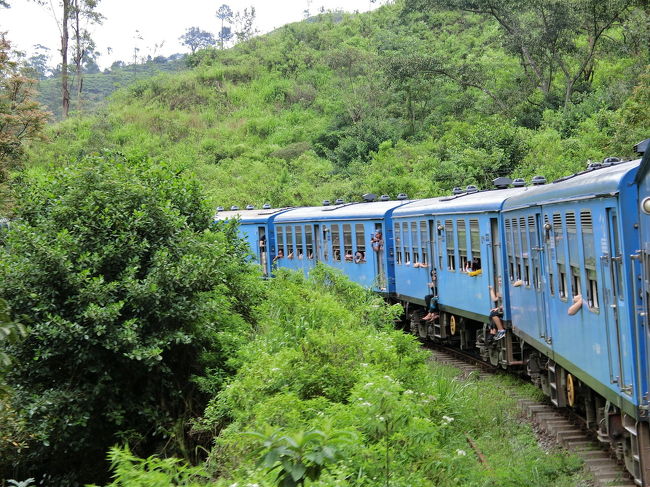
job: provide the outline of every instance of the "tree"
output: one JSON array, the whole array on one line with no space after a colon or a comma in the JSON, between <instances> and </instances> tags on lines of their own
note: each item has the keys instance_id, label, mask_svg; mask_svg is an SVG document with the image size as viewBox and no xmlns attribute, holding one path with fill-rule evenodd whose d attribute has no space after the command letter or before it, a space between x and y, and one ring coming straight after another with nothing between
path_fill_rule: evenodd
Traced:
<instances>
[{"instance_id":1,"label":"tree","mask_svg":"<svg viewBox=\"0 0 650 487\"><path fill-rule=\"evenodd\" d=\"M100 0L72 0L72 27L74 38L73 55L72 55L75 68L75 73L77 104L77 109L81 110L81 95L83 87L83 65L91 53L95 53L95 44L91 37L87 27L90 24L100 24L104 17L99 13L96 10Z\"/></svg>"},{"instance_id":2,"label":"tree","mask_svg":"<svg viewBox=\"0 0 650 487\"><path fill-rule=\"evenodd\" d=\"M182 41L182 44L190 48L192 55L199 49L203 49L215 45L216 39L212 33L204 31L197 27L191 27L186 30L186 32L178 39Z\"/></svg>"},{"instance_id":3,"label":"tree","mask_svg":"<svg viewBox=\"0 0 650 487\"><path fill-rule=\"evenodd\" d=\"M31 332L24 341L3 347L15 360L5 379L14 392L14 405L22 414L32 438L13 474L25 478L50 474L50 484L101 482L107 481L106 452L117 443L128 442L137 454L172 453L191 457L195 449L188 439L188 420L202 413L209 396L200 387L216 389L233 370L227 359L248 334L252 306L259 298L257 271L248 263L247 252L233 225L212 225L211 213L197 184L171 168L142 161L131 161L107 153L49 173L37 179L26 178L18 190L16 214L19 218L0 247L0 294Z\"/></svg>"},{"instance_id":4,"label":"tree","mask_svg":"<svg viewBox=\"0 0 650 487\"><path fill-rule=\"evenodd\" d=\"M434 7L450 8L487 16L495 20L503 31L505 47L517 56L531 84L550 101L554 81L558 75L563 79L562 98L565 107L571 102L573 94L580 83L588 87L593 76L595 55L604 34L622 20L636 0L440 0L407 0L407 11L415 11Z\"/></svg>"},{"instance_id":5,"label":"tree","mask_svg":"<svg viewBox=\"0 0 650 487\"><path fill-rule=\"evenodd\" d=\"M224 43L232 37L231 32L230 34L231 29L224 24L228 23L232 23L233 13L231 8L226 4L222 4L219 8L216 13L217 18L221 20L221 27L219 31L218 38L220 42L221 49L225 48L224 47Z\"/></svg>"},{"instance_id":6,"label":"tree","mask_svg":"<svg viewBox=\"0 0 650 487\"><path fill-rule=\"evenodd\" d=\"M47 112L43 111L35 100L36 93L34 87L36 82L22 74L18 63L12 59L11 43L5 38L4 34L0 34L0 182L4 181L7 177L9 170L19 165L23 150L24 141L41 137L43 128L48 118Z\"/></svg>"},{"instance_id":7,"label":"tree","mask_svg":"<svg viewBox=\"0 0 650 487\"><path fill-rule=\"evenodd\" d=\"M49 53L50 49L40 44L32 46L34 47L34 54L27 59L26 63L26 67L33 72L33 75L39 80L46 79L50 70L48 65L49 59Z\"/></svg>"},{"instance_id":8,"label":"tree","mask_svg":"<svg viewBox=\"0 0 650 487\"><path fill-rule=\"evenodd\" d=\"M242 11L238 11L234 16L233 22L234 26L234 34L238 42L242 42L249 39L258 32L256 28L254 28L254 23L256 16L255 7L251 6L250 8L246 8Z\"/></svg>"}]
</instances>

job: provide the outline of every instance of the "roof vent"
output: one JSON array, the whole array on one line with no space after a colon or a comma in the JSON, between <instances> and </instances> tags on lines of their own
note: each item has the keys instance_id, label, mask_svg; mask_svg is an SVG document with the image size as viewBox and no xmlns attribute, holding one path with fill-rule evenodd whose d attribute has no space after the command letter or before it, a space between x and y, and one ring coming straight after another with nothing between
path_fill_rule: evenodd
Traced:
<instances>
[{"instance_id":1,"label":"roof vent","mask_svg":"<svg viewBox=\"0 0 650 487\"><path fill-rule=\"evenodd\" d=\"M512 179L505 177L501 177L497 178L492 181L494 185L497 189L505 189L509 187L512 183Z\"/></svg>"},{"instance_id":2,"label":"roof vent","mask_svg":"<svg viewBox=\"0 0 650 487\"><path fill-rule=\"evenodd\" d=\"M539 176L534 176L531 181L532 185L534 186L543 185L547 182L545 177L541 176L537 175Z\"/></svg>"},{"instance_id":3,"label":"roof vent","mask_svg":"<svg viewBox=\"0 0 650 487\"><path fill-rule=\"evenodd\" d=\"M269 203L265 203L262 208L266 210L267 209L271 209L271 205Z\"/></svg>"},{"instance_id":4,"label":"roof vent","mask_svg":"<svg viewBox=\"0 0 650 487\"><path fill-rule=\"evenodd\" d=\"M452 191L453 196L454 195L458 195L464 193L464 191L459 187L454 187Z\"/></svg>"},{"instance_id":5,"label":"roof vent","mask_svg":"<svg viewBox=\"0 0 650 487\"><path fill-rule=\"evenodd\" d=\"M404 200L408 199L408 198L407 194L403 193L399 193L396 199L399 200Z\"/></svg>"},{"instance_id":6,"label":"roof vent","mask_svg":"<svg viewBox=\"0 0 650 487\"><path fill-rule=\"evenodd\" d=\"M379 199L381 201L388 201L390 200L390 196L386 194L382 195L381 195Z\"/></svg>"},{"instance_id":7,"label":"roof vent","mask_svg":"<svg viewBox=\"0 0 650 487\"><path fill-rule=\"evenodd\" d=\"M594 170L600 168L604 166L600 163L598 162L590 162L587 167L587 170Z\"/></svg>"},{"instance_id":8,"label":"roof vent","mask_svg":"<svg viewBox=\"0 0 650 487\"><path fill-rule=\"evenodd\" d=\"M650 138L648 138L636 144L634 147L635 152L639 154L645 154L650 144Z\"/></svg>"},{"instance_id":9,"label":"roof vent","mask_svg":"<svg viewBox=\"0 0 650 487\"><path fill-rule=\"evenodd\" d=\"M322 203L323 206L329 206L330 204L330 200L324 200Z\"/></svg>"},{"instance_id":10,"label":"roof vent","mask_svg":"<svg viewBox=\"0 0 650 487\"><path fill-rule=\"evenodd\" d=\"M518 187L523 187L526 185L525 180L521 178L516 178L512 183L513 187L520 188Z\"/></svg>"},{"instance_id":11,"label":"roof vent","mask_svg":"<svg viewBox=\"0 0 650 487\"><path fill-rule=\"evenodd\" d=\"M478 190L477 186L473 185L468 185L466 188L466 192L469 193L473 193L478 192Z\"/></svg>"},{"instance_id":12,"label":"roof vent","mask_svg":"<svg viewBox=\"0 0 650 487\"><path fill-rule=\"evenodd\" d=\"M232 207L231 205L231 210L234 211L239 210L239 207L234 205Z\"/></svg>"},{"instance_id":13,"label":"roof vent","mask_svg":"<svg viewBox=\"0 0 650 487\"><path fill-rule=\"evenodd\" d=\"M255 209L254 205L250 204L246 206L246 210L253 210Z\"/></svg>"},{"instance_id":14,"label":"roof vent","mask_svg":"<svg viewBox=\"0 0 650 487\"><path fill-rule=\"evenodd\" d=\"M224 211L224 207L222 206L218 206L216 211L218 212L223 211Z\"/></svg>"},{"instance_id":15,"label":"roof vent","mask_svg":"<svg viewBox=\"0 0 650 487\"><path fill-rule=\"evenodd\" d=\"M338 198L335 200L335 204L339 205L344 203L344 200L342 198Z\"/></svg>"},{"instance_id":16,"label":"roof vent","mask_svg":"<svg viewBox=\"0 0 650 487\"><path fill-rule=\"evenodd\" d=\"M367 193L363 195L362 194L362 199L367 202L373 202L377 197L375 194L371 193Z\"/></svg>"}]
</instances>

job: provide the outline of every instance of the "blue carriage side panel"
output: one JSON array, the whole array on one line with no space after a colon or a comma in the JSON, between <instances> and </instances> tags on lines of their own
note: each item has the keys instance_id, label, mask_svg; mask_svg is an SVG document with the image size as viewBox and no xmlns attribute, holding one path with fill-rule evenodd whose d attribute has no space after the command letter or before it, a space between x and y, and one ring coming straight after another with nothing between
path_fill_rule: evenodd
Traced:
<instances>
[{"instance_id":1,"label":"blue carriage side panel","mask_svg":"<svg viewBox=\"0 0 650 487\"><path fill-rule=\"evenodd\" d=\"M640 378L636 370L638 361L637 342L633 316L632 261L627 257L639 241L634 228L634 189L631 185L638 165L637 161L587 172L547 186L529 188L520 195L510 198L505 204L504 219L510 245L507 250L508 268L513 268L517 278L527 273L534 282L510 287L513 328L515 333L615 404L635 416ZM530 312L536 306L541 312L536 315ZM538 267L542 279L534 277ZM582 302L582 307L573 306L577 302Z\"/></svg>"}]
</instances>

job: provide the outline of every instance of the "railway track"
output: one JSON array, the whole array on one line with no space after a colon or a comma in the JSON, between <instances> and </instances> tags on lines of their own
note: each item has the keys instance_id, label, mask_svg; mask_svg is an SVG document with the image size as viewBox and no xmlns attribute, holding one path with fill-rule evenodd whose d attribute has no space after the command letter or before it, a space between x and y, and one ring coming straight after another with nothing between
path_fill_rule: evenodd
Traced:
<instances>
[{"instance_id":1,"label":"railway track","mask_svg":"<svg viewBox=\"0 0 650 487\"><path fill-rule=\"evenodd\" d=\"M533 423L535 430L539 436L552 440L583 459L585 468L594 478L594 487L632 487L636 485L630 478L621 462L617 461L613 453L604 449L591 432L585 430L582 419L565 409L558 409L548 404L522 397L513 389L512 394L519 398L517 402L523 416ZM426 348L431 351L431 360L458 368L461 372L460 376L461 380L466 380L470 377L474 377L479 380L488 376L505 372L481 361L474 356L455 349L451 349L437 345L426 344Z\"/></svg>"}]
</instances>

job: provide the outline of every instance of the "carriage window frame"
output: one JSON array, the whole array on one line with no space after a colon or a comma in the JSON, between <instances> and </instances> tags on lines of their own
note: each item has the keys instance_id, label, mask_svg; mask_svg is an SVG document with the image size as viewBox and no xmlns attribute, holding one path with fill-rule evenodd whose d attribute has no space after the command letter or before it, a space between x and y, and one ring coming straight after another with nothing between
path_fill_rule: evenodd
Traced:
<instances>
[{"instance_id":1,"label":"carriage window frame","mask_svg":"<svg viewBox=\"0 0 650 487\"><path fill-rule=\"evenodd\" d=\"M295 243L297 255L295 256L299 259L302 260L304 256L304 227L301 225L294 225L295 239Z\"/></svg>"},{"instance_id":2,"label":"carriage window frame","mask_svg":"<svg viewBox=\"0 0 650 487\"><path fill-rule=\"evenodd\" d=\"M286 257L285 247L284 240L284 226L277 226L276 235L276 256L278 256L280 252L281 249L282 251L283 257Z\"/></svg>"},{"instance_id":3,"label":"carriage window frame","mask_svg":"<svg viewBox=\"0 0 650 487\"><path fill-rule=\"evenodd\" d=\"M401 226L399 222L394 222L394 236L395 258L395 263L398 265L402 265L403 259L402 247L401 232Z\"/></svg>"},{"instance_id":4,"label":"carriage window frame","mask_svg":"<svg viewBox=\"0 0 650 487\"><path fill-rule=\"evenodd\" d=\"M600 301L598 279L595 236L593 226L593 216L590 210L584 209L580 211L580 231L582 238L582 251L583 259L582 264L585 271L587 296L586 297L588 308L591 312L599 313L600 309Z\"/></svg>"},{"instance_id":5,"label":"carriage window frame","mask_svg":"<svg viewBox=\"0 0 650 487\"><path fill-rule=\"evenodd\" d=\"M515 281L522 281L522 248L520 238L519 220L516 217L511 219L511 229L513 242L514 246L513 248L515 264Z\"/></svg>"},{"instance_id":6,"label":"carriage window frame","mask_svg":"<svg viewBox=\"0 0 650 487\"><path fill-rule=\"evenodd\" d=\"M455 241L454 237L455 229L454 221L451 219L446 219L444 225L445 236L446 244L447 270L451 272L455 272L456 266Z\"/></svg>"},{"instance_id":7,"label":"carriage window frame","mask_svg":"<svg viewBox=\"0 0 650 487\"><path fill-rule=\"evenodd\" d=\"M414 264L420 264L420 252L419 235L417 223L415 220L410 223L411 238L412 262Z\"/></svg>"},{"instance_id":8,"label":"carriage window frame","mask_svg":"<svg viewBox=\"0 0 650 487\"><path fill-rule=\"evenodd\" d=\"M515 273L515 262L513 246L512 237L512 222L509 218L505 220L505 232L504 232L506 244L506 251L508 263L508 276L510 281L514 281Z\"/></svg>"},{"instance_id":9,"label":"carriage window frame","mask_svg":"<svg viewBox=\"0 0 650 487\"><path fill-rule=\"evenodd\" d=\"M409 228L409 222L402 222L402 246L404 251L403 258L404 265L410 265L411 263L410 241Z\"/></svg>"},{"instance_id":10,"label":"carriage window frame","mask_svg":"<svg viewBox=\"0 0 650 487\"><path fill-rule=\"evenodd\" d=\"M571 295L574 299L578 295L582 295L582 280L581 273L580 250L580 246L578 224L576 217L576 213L573 211L567 211L565 214L565 219L567 239L568 259L569 267L570 269Z\"/></svg>"},{"instance_id":11,"label":"carriage window frame","mask_svg":"<svg viewBox=\"0 0 650 487\"><path fill-rule=\"evenodd\" d=\"M313 248L313 227L310 223L305 226L305 243L307 259L313 260L314 256Z\"/></svg>"},{"instance_id":12,"label":"carriage window frame","mask_svg":"<svg viewBox=\"0 0 650 487\"><path fill-rule=\"evenodd\" d=\"M548 214L544 214L544 226L549 225L550 230L545 230L544 234L544 238L545 246L547 250L546 255L546 263L545 268L548 275L549 293L551 296L555 296L555 285L554 278L555 274L553 270L553 265L551 253L551 248L554 241L554 238L552 234L552 226L550 222Z\"/></svg>"},{"instance_id":13,"label":"carriage window frame","mask_svg":"<svg viewBox=\"0 0 650 487\"><path fill-rule=\"evenodd\" d=\"M482 260L481 249L480 227L478 219L469 219L470 246L471 260L478 259L478 267L476 270L480 269Z\"/></svg>"},{"instance_id":14,"label":"carriage window frame","mask_svg":"<svg viewBox=\"0 0 650 487\"><path fill-rule=\"evenodd\" d=\"M428 251L428 240L427 232L428 226L426 220L421 220L419 223L420 238L421 252L421 264L428 267L429 262Z\"/></svg>"},{"instance_id":15,"label":"carriage window frame","mask_svg":"<svg viewBox=\"0 0 650 487\"><path fill-rule=\"evenodd\" d=\"M534 215L529 215L527 218L528 240L530 251L530 259L532 278L532 285L537 291L541 290L541 256L538 249L540 248L542 244L539 240L539 234L537 226L537 221Z\"/></svg>"},{"instance_id":16,"label":"carriage window frame","mask_svg":"<svg viewBox=\"0 0 650 487\"><path fill-rule=\"evenodd\" d=\"M522 216L519 219L519 233L521 240L522 273L522 279L525 286L530 288L531 282L531 268L530 264L531 260L531 246L529 240L529 233L526 218Z\"/></svg>"},{"instance_id":17,"label":"carriage window frame","mask_svg":"<svg viewBox=\"0 0 650 487\"><path fill-rule=\"evenodd\" d=\"M555 259L558 281L558 285L557 294L560 299L564 301L568 301L568 297L569 291L567 279L567 270L566 266L567 262L567 258L565 248L565 243L564 220L561 213L553 213L553 227L555 247Z\"/></svg>"},{"instance_id":18,"label":"carriage window frame","mask_svg":"<svg viewBox=\"0 0 650 487\"><path fill-rule=\"evenodd\" d=\"M337 223L330 225L330 231L332 247L332 260L336 262L341 262L342 256L342 245L340 227L341 226Z\"/></svg>"},{"instance_id":19,"label":"carriage window frame","mask_svg":"<svg viewBox=\"0 0 650 487\"><path fill-rule=\"evenodd\" d=\"M437 247L438 269L444 269L444 259L443 254L445 254L445 244L444 246L445 237L444 222L441 220L437 220L436 224L437 240L438 242Z\"/></svg>"},{"instance_id":20,"label":"carriage window frame","mask_svg":"<svg viewBox=\"0 0 650 487\"><path fill-rule=\"evenodd\" d=\"M456 221L456 232L458 243L459 264L459 268L460 272L466 272L469 256L467 241L467 221L463 218L458 218Z\"/></svg>"},{"instance_id":21,"label":"carriage window frame","mask_svg":"<svg viewBox=\"0 0 650 487\"><path fill-rule=\"evenodd\" d=\"M353 262L354 256L353 246L352 239L352 225L348 223L345 223L342 225L343 229L343 251L344 251L343 255L346 262ZM344 257L348 255L352 256L349 260Z\"/></svg>"},{"instance_id":22,"label":"carriage window frame","mask_svg":"<svg viewBox=\"0 0 650 487\"><path fill-rule=\"evenodd\" d=\"M365 234L365 226L361 223L356 223L354 227L355 235L355 241L356 249L354 255L354 261L357 263L366 262L366 257ZM361 258L357 260L357 253L360 253Z\"/></svg>"}]
</instances>

